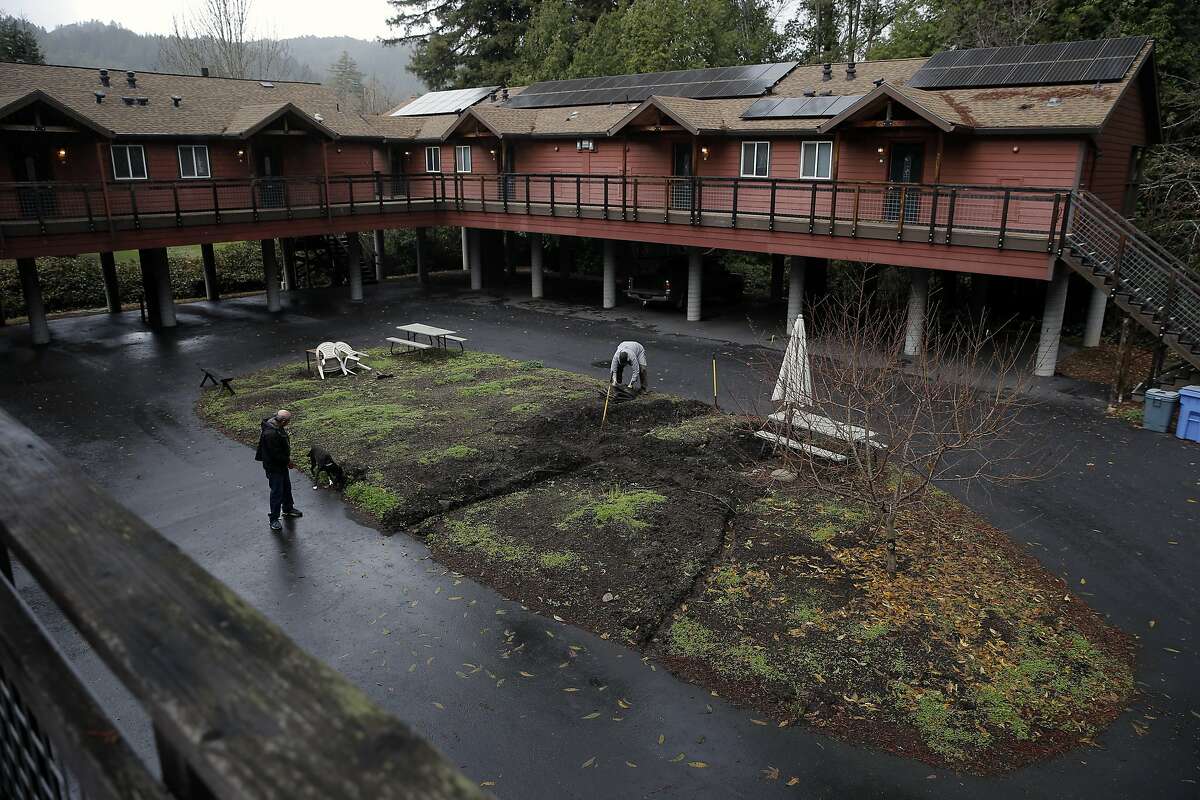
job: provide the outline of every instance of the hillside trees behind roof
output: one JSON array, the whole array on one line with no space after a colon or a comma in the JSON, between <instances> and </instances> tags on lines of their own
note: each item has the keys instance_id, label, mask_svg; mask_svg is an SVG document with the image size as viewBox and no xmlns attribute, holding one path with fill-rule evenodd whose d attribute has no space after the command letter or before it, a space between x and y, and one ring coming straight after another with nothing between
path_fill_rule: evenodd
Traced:
<instances>
[{"instance_id":1,"label":"hillside trees behind roof","mask_svg":"<svg viewBox=\"0 0 1200 800\"><path fill-rule=\"evenodd\" d=\"M514 70L513 81L518 84L541 80L698 68L775 61L782 53L782 37L775 29L770 5L763 0L634 0L624 2L592 19L567 0L542 0L537 5Z\"/></svg>"},{"instance_id":2,"label":"hillside trees behind roof","mask_svg":"<svg viewBox=\"0 0 1200 800\"><path fill-rule=\"evenodd\" d=\"M0 60L37 64L44 63L44 58L38 43L36 35L26 21L9 15L0 15Z\"/></svg>"},{"instance_id":3,"label":"hillside trees behind roof","mask_svg":"<svg viewBox=\"0 0 1200 800\"><path fill-rule=\"evenodd\" d=\"M288 57L287 45L269 32L255 30L251 21L253 0L202 0L185 15L173 18L173 31L161 41L160 60L165 69L195 74L208 67L213 75L232 78L263 78L274 75Z\"/></svg>"},{"instance_id":4,"label":"hillside trees behind roof","mask_svg":"<svg viewBox=\"0 0 1200 800\"><path fill-rule=\"evenodd\" d=\"M397 35L386 42L416 44L410 70L434 89L497 84L518 85L540 80L729 65L777 60L782 50L782 36L776 31L770 0L537 0L448 0L435 4L419 0L388 0L397 12L387 23Z\"/></svg>"}]
</instances>

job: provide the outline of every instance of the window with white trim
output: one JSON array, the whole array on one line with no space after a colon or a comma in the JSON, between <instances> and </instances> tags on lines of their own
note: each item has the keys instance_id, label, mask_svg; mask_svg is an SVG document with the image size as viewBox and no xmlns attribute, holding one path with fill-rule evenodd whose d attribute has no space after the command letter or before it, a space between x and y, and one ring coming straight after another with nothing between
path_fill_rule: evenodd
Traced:
<instances>
[{"instance_id":1,"label":"window with white trim","mask_svg":"<svg viewBox=\"0 0 1200 800\"><path fill-rule=\"evenodd\" d=\"M425 147L425 171L428 173L441 173L440 158L440 146Z\"/></svg>"},{"instance_id":2,"label":"window with white trim","mask_svg":"<svg viewBox=\"0 0 1200 800\"><path fill-rule=\"evenodd\" d=\"M461 173L468 173L472 172L472 160L471 147L468 145L459 145L455 147L455 171Z\"/></svg>"},{"instance_id":3,"label":"window with white trim","mask_svg":"<svg viewBox=\"0 0 1200 800\"><path fill-rule=\"evenodd\" d=\"M740 176L745 177L769 177L769 157L770 143L762 140L761 142L742 142Z\"/></svg>"},{"instance_id":4,"label":"window with white trim","mask_svg":"<svg viewBox=\"0 0 1200 800\"><path fill-rule=\"evenodd\" d=\"M114 180L144 180L148 177L143 145L111 145L111 151L113 166Z\"/></svg>"},{"instance_id":5,"label":"window with white trim","mask_svg":"<svg viewBox=\"0 0 1200 800\"><path fill-rule=\"evenodd\" d=\"M179 145L178 154L181 178L210 178L211 174L208 150L207 145Z\"/></svg>"},{"instance_id":6,"label":"window with white trim","mask_svg":"<svg viewBox=\"0 0 1200 800\"><path fill-rule=\"evenodd\" d=\"M830 179L832 170L832 155L833 145L832 141L803 141L801 145L801 157L800 178L805 179Z\"/></svg>"}]
</instances>

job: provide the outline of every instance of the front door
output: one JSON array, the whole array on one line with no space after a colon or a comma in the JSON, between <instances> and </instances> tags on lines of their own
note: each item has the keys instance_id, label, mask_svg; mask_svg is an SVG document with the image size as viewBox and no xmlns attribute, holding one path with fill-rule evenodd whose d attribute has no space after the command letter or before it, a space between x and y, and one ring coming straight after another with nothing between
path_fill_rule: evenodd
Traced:
<instances>
[{"instance_id":1,"label":"front door","mask_svg":"<svg viewBox=\"0 0 1200 800\"><path fill-rule=\"evenodd\" d=\"M517 152L515 144L511 142L501 143L501 150L502 158L501 171L504 175L503 184L504 197L510 201L516 200L514 175L517 170L516 162Z\"/></svg>"},{"instance_id":2,"label":"front door","mask_svg":"<svg viewBox=\"0 0 1200 800\"><path fill-rule=\"evenodd\" d=\"M898 142L891 145L888 180L894 184L920 183L922 179L924 147L923 143ZM920 191L911 188L903 189L894 186L889 188L885 209L889 220L896 220L899 214L900 196L904 194L905 221L909 222L917 220L920 204Z\"/></svg>"},{"instance_id":3,"label":"front door","mask_svg":"<svg viewBox=\"0 0 1200 800\"><path fill-rule=\"evenodd\" d=\"M13 180L24 183L45 182L53 180L50 146L41 140L23 137L15 141L10 152L10 168ZM20 186L17 191L19 207L22 215L28 217L51 216L56 206L53 186L43 185L40 186Z\"/></svg>"},{"instance_id":4,"label":"front door","mask_svg":"<svg viewBox=\"0 0 1200 800\"><path fill-rule=\"evenodd\" d=\"M259 182L259 202L262 207L280 207L284 205L284 199L283 195L284 187L281 178L283 173L282 148L274 143L263 143L256 146L256 151Z\"/></svg>"},{"instance_id":5,"label":"front door","mask_svg":"<svg viewBox=\"0 0 1200 800\"><path fill-rule=\"evenodd\" d=\"M688 142L678 142L673 144L672 157L672 178L670 188L671 208L690 210L692 205L692 193L693 189L691 179L693 175L692 152L692 144Z\"/></svg>"}]
</instances>

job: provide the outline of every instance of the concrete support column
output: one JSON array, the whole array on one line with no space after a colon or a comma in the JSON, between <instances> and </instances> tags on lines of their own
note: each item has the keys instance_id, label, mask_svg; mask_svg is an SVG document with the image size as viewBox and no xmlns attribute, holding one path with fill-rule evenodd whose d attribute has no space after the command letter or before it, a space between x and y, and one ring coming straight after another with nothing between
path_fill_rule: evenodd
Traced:
<instances>
[{"instance_id":1,"label":"concrete support column","mask_svg":"<svg viewBox=\"0 0 1200 800\"><path fill-rule=\"evenodd\" d=\"M217 278L214 245L210 243L201 245L206 300L214 302L220 300Z\"/></svg>"},{"instance_id":2,"label":"concrete support column","mask_svg":"<svg viewBox=\"0 0 1200 800\"><path fill-rule=\"evenodd\" d=\"M430 281L428 267L426 260L426 228L415 228L415 255L417 278L419 283L426 286Z\"/></svg>"},{"instance_id":3,"label":"concrete support column","mask_svg":"<svg viewBox=\"0 0 1200 800\"><path fill-rule=\"evenodd\" d=\"M1089 301L1083 345L1085 347L1097 347L1100 343L1108 295L1107 291L1099 287L1093 287Z\"/></svg>"},{"instance_id":4,"label":"concrete support column","mask_svg":"<svg viewBox=\"0 0 1200 800\"><path fill-rule=\"evenodd\" d=\"M380 229L373 232L374 263L377 282L382 282L385 277L385 240L384 231Z\"/></svg>"},{"instance_id":5,"label":"concrete support column","mask_svg":"<svg viewBox=\"0 0 1200 800\"><path fill-rule=\"evenodd\" d=\"M471 229L469 237L470 269L470 288L474 291L482 290L482 272L483 268L482 261L482 253L480 241L480 232L476 229Z\"/></svg>"},{"instance_id":6,"label":"concrete support column","mask_svg":"<svg viewBox=\"0 0 1200 800\"><path fill-rule=\"evenodd\" d=\"M504 273L506 280L515 277L516 271L516 257L513 251L514 247L515 234L507 231L503 231L502 236Z\"/></svg>"},{"instance_id":7,"label":"concrete support column","mask_svg":"<svg viewBox=\"0 0 1200 800\"><path fill-rule=\"evenodd\" d=\"M908 303L908 312L904 351L904 357L913 358L922 353L926 321L926 310L928 303L929 281L929 272L922 269L912 269L910 273L910 289Z\"/></svg>"},{"instance_id":8,"label":"concrete support column","mask_svg":"<svg viewBox=\"0 0 1200 800\"><path fill-rule=\"evenodd\" d=\"M542 235L538 233L530 233L531 282L531 298L539 299L544 297L544 256Z\"/></svg>"},{"instance_id":9,"label":"concrete support column","mask_svg":"<svg viewBox=\"0 0 1200 800\"><path fill-rule=\"evenodd\" d=\"M278 312L281 308L279 270L274 239L262 239L261 244L262 258L266 288L267 311L272 312Z\"/></svg>"},{"instance_id":10,"label":"concrete support column","mask_svg":"<svg viewBox=\"0 0 1200 800\"><path fill-rule=\"evenodd\" d=\"M1063 317L1067 296L1070 275L1066 269L1057 268L1053 279L1046 287L1045 303L1039 340L1035 359L1034 374L1039 377L1050 377L1054 375L1057 362Z\"/></svg>"},{"instance_id":11,"label":"concrete support column","mask_svg":"<svg viewBox=\"0 0 1200 800\"><path fill-rule=\"evenodd\" d=\"M782 300L783 283L784 273L784 256L779 254L772 254L771 270L769 292L769 301L776 304ZM794 263L795 257L792 258Z\"/></svg>"},{"instance_id":12,"label":"concrete support column","mask_svg":"<svg viewBox=\"0 0 1200 800\"><path fill-rule=\"evenodd\" d=\"M281 238L280 241L283 263L283 280L284 288L289 291L298 288L296 264L296 250L294 238Z\"/></svg>"},{"instance_id":13,"label":"concrete support column","mask_svg":"<svg viewBox=\"0 0 1200 800\"><path fill-rule=\"evenodd\" d=\"M701 302L702 294L703 264L701 250L692 247L689 251L689 259L687 293L687 306L686 319L690 322L697 322L701 320L702 312Z\"/></svg>"},{"instance_id":14,"label":"concrete support column","mask_svg":"<svg viewBox=\"0 0 1200 800\"><path fill-rule=\"evenodd\" d=\"M156 328L170 328L176 325L175 308L169 269L169 261L166 248L139 249L139 258L143 279L144 294L149 324Z\"/></svg>"},{"instance_id":15,"label":"concrete support column","mask_svg":"<svg viewBox=\"0 0 1200 800\"><path fill-rule=\"evenodd\" d=\"M797 317L803 313L804 292L805 281L807 266L807 258L793 255L790 259L789 282L786 321L786 330L789 335Z\"/></svg>"},{"instance_id":16,"label":"concrete support column","mask_svg":"<svg viewBox=\"0 0 1200 800\"><path fill-rule=\"evenodd\" d=\"M32 258L16 259L26 307L32 341L33 345L44 345L49 343L50 337L41 290L36 268L36 261Z\"/></svg>"},{"instance_id":17,"label":"concrete support column","mask_svg":"<svg viewBox=\"0 0 1200 800\"><path fill-rule=\"evenodd\" d=\"M114 252L100 252L101 271L107 309L109 313L119 313L121 309L118 280L116 270Z\"/></svg>"},{"instance_id":18,"label":"concrete support column","mask_svg":"<svg viewBox=\"0 0 1200 800\"><path fill-rule=\"evenodd\" d=\"M467 271L470 267L470 228L462 227L461 232L462 270Z\"/></svg>"},{"instance_id":19,"label":"concrete support column","mask_svg":"<svg viewBox=\"0 0 1200 800\"><path fill-rule=\"evenodd\" d=\"M606 239L603 243L603 309L614 309L616 305L616 264L615 241Z\"/></svg>"},{"instance_id":20,"label":"concrete support column","mask_svg":"<svg viewBox=\"0 0 1200 800\"><path fill-rule=\"evenodd\" d=\"M362 249L360 240L357 232L348 232L346 236L347 248L347 266L350 290L350 301L356 303L363 303L362 261Z\"/></svg>"}]
</instances>

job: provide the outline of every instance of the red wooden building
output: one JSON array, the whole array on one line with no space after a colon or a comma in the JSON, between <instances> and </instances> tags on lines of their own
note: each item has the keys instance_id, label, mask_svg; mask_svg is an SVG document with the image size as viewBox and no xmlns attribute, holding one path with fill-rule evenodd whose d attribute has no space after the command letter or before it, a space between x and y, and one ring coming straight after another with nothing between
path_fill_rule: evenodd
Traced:
<instances>
[{"instance_id":1,"label":"red wooden building","mask_svg":"<svg viewBox=\"0 0 1200 800\"><path fill-rule=\"evenodd\" d=\"M320 85L0 63L0 147L0 257L19 258L37 340L48 338L37 295L36 256L139 248L157 323L173 324L163 249L169 245L440 225L461 226L474 288L482 284L477 228L692 247L691 287L700 283L699 248L723 248L792 256L792 312L797 310L804 272L831 258L912 268L912 324L920 326L930 269L1023 278L1046 287L1046 312L1036 371L1052 375L1069 269L1094 284L1087 338L1094 344L1109 297L1153 328L1185 359L1200 364L1200 289L1175 260L1128 223L1145 147L1160 140L1153 41L1131 38L943 53L927 58L825 65L771 64L430 93L379 117L357 114ZM616 303L616 248L605 246L604 306ZM274 245L264 252L270 307L279 307ZM532 237L534 291L541 292L541 235ZM699 293L690 291L689 319L700 319Z\"/></svg>"}]
</instances>

